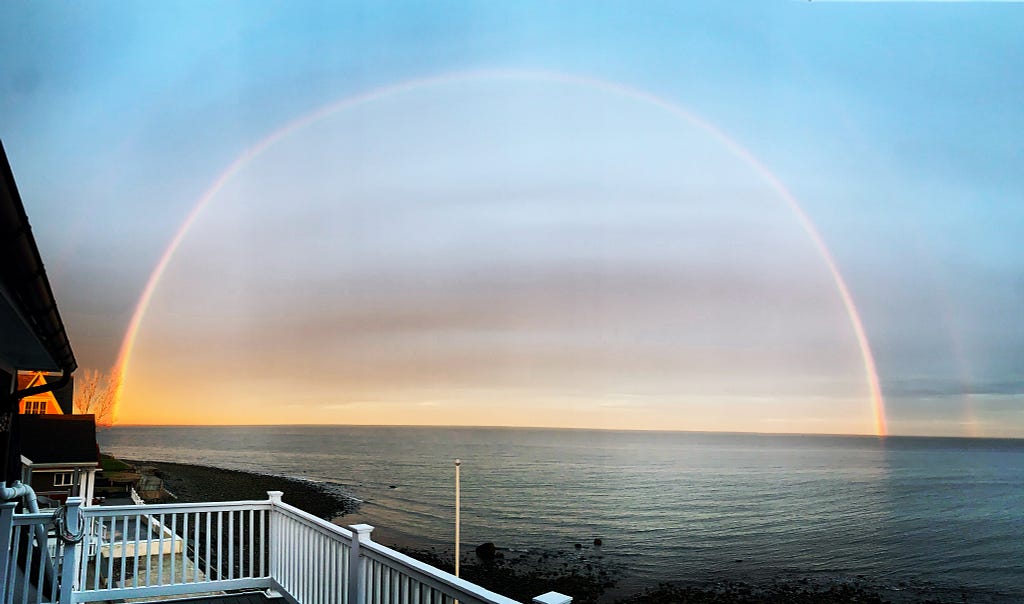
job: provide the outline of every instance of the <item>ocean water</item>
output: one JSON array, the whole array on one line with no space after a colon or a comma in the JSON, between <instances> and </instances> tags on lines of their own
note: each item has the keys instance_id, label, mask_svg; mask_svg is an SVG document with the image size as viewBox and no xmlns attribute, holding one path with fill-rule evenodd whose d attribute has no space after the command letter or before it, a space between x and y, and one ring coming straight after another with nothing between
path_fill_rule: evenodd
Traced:
<instances>
[{"instance_id":1,"label":"ocean water","mask_svg":"<svg viewBox=\"0 0 1024 604\"><path fill-rule=\"evenodd\" d=\"M1024 440L894 437L890 438L487 428L288 426L284 427L118 427L99 433L100 448L119 457L190 463L318 480L363 501L358 519L378 526L378 539L451 548L454 513L454 458L461 458L462 538L464 551L486 540L513 551L561 552L614 569L624 591L670 580L702 582L730 579L761 581L780 579L842 580L859 576L885 589L966 595L968 602L1024 602Z\"/></svg>"}]
</instances>

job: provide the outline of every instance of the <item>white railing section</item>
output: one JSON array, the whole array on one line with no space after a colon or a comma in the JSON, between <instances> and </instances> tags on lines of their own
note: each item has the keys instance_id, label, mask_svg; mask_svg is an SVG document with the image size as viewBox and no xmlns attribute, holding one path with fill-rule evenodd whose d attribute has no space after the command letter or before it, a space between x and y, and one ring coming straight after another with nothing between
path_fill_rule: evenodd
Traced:
<instances>
[{"instance_id":1,"label":"white railing section","mask_svg":"<svg viewBox=\"0 0 1024 604\"><path fill-rule=\"evenodd\" d=\"M280 502L277 493L271 493L276 513L272 516L271 527L272 542L276 544L271 553L270 563L272 575L284 592L303 604L348 604L347 586L349 575L352 532Z\"/></svg>"},{"instance_id":2,"label":"white railing section","mask_svg":"<svg viewBox=\"0 0 1024 604\"><path fill-rule=\"evenodd\" d=\"M65 556L63 544L51 544L44 531L37 531L37 527L51 521L52 513L14 514L15 503L0 504L0 530L6 529L6 534L0 534L0 543L6 536L6 547L0 550L0 571L3 579L0 583L0 603L5 604L55 604L60 602L60 588L65 560L69 563L72 570L66 577L73 578L73 558ZM71 547L67 552L72 553Z\"/></svg>"},{"instance_id":3,"label":"white railing section","mask_svg":"<svg viewBox=\"0 0 1024 604\"><path fill-rule=\"evenodd\" d=\"M369 525L353 525L350 531L281 502L281 492L271 492L268 501L81 507L79 498L68 499L68 532L77 532L82 521L85 529L81 543L67 544L53 537L55 555L50 555L44 542L40 547L37 527L51 525L51 514L13 514L13 504L0 504L0 569L2 581L0 604L67 604L137 598L196 595L236 589L267 589L279 592L288 604L454 604L517 604L511 600L371 541Z\"/></svg>"},{"instance_id":4,"label":"white railing section","mask_svg":"<svg viewBox=\"0 0 1024 604\"><path fill-rule=\"evenodd\" d=\"M243 501L228 503L134 505L84 508L88 543L96 556L81 562L74 601L83 602L154 596L179 595L243 588L270 588L272 584L267 573L267 522L272 508L267 501Z\"/></svg>"},{"instance_id":5,"label":"white railing section","mask_svg":"<svg viewBox=\"0 0 1024 604\"><path fill-rule=\"evenodd\" d=\"M369 534L372 529L369 525L356 525L352 528L358 532L357 546L365 561L358 591L365 593L365 603L370 604L400 603L405 604L451 604L455 602L470 604L515 604L515 601L490 591L374 542L369 539Z\"/></svg>"}]
</instances>

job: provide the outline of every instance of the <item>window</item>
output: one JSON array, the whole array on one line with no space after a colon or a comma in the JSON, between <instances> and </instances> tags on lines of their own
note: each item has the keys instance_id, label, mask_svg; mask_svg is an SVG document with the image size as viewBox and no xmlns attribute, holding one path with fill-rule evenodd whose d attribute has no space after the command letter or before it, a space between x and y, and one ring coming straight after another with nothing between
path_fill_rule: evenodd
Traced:
<instances>
[{"instance_id":1,"label":"window","mask_svg":"<svg viewBox=\"0 0 1024 604\"><path fill-rule=\"evenodd\" d=\"M45 400L25 400L24 413L27 414L46 414L47 403Z\"/></svg>"},{"instance_id":2,"label":"window","mask_svg":"<svg viewBox=\"0 0 1024 604\"><path fill-rule=\"evenodd\" d=\"M54 479L54 486L73 486L73 472L60 472L55 474Z\"/></svg>"}]
</instances>

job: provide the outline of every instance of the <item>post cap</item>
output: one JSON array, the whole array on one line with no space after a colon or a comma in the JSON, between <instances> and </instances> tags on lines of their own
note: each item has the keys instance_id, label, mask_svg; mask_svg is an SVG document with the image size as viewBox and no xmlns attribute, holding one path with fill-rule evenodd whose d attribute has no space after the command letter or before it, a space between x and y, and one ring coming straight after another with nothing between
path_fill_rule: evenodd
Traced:
<instances>
[{"instance_id":1,"label":"post cap","mask_svg":"<svg viewBox=\"0 0 1024 604\"><path fill-rule=\"evenodd\" d=\"M572 597L552 591L533 598L533 602L536 604L570 604L572 601Z\"/></svg>"},{"instance_id":2,"label":"post cap","mask_svg":"<svg viewBox=\"0 0 1024 604\"><path fill-rule=\"evenodd\" d=\"M454 464L457 467L461 465L461 460L459 459L455 459Z\"/></svg>"}]
</instances>

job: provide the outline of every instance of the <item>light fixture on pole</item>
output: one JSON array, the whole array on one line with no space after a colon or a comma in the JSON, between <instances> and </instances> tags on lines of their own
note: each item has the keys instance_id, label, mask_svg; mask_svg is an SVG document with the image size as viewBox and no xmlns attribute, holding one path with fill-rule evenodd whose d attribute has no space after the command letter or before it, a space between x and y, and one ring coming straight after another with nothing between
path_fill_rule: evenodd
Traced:
<instances>
[{"instance_id":1,"label":"light fixture on pole","mask_svg":"<svg viewBox=\"0 0 1024 604\"><path fill-rule=\"evenodd\" d=\"M454 563L455 567L455 576L459 577L460 541L460 470L461 460L457 458L454 462L455 468L455 559Z\"/></svg>"}]
</instances>

